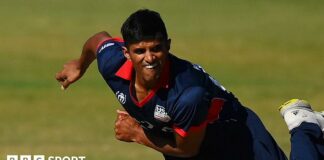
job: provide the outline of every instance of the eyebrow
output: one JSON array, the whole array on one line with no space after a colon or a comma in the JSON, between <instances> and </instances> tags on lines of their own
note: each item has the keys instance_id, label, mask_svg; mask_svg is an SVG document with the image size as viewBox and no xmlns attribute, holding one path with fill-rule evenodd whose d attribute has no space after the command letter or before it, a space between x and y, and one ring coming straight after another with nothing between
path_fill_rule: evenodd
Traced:
<instances>
[{"instance_id":1,"label":"eyebrow","mask_svg":"<svg viewBox=\"0 0 324 160\"><path fill-rule=\"evenodd\" d=\"M152 48L163 45L160 43L153 43L153 44ZM142 47L146 45L140 46L141 45L138 45L134 46L134 49L144 48ZM145 46L145 48L146 48L146 47Z\"/></svg>"}]
</instances>

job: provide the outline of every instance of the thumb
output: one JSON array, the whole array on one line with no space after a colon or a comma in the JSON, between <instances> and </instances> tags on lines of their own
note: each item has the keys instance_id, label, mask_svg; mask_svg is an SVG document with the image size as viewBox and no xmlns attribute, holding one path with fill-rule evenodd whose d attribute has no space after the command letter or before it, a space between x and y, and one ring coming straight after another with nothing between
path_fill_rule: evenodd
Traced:
<instances>
[{"instance_id":1,"label":"thumb","mask_svg":"<svg viewBox=\"0 0 324 160\"><path fill-rule=\"evenodd\" d=\"M130 114L126 111L124 110L120 110L118 109L116 110L117 114L124 115L128 115Z\"/></svg>"},{"instance_id":2,"label":"thumb","mask_svg":"<svg viewBox=\"0 0 324 160\"><path fill-rule=\"evenodd\" d=\"M65 80L59 83L61 83L61 89L64 90L68 88L70 84L70 83L67 79Z\"/></svg>"},{"instance_id":3,"label":"thumb","mask_svg":"<svg viewBox=\"0 0 324 160\"><path fill-rule=\"evenodd\" d=\"M129 116L128 112L127 112L123 110L118 110L120 109L116 110L118 117L119 118L124 118L129 117Z\"/></svg>"}]
</instances>

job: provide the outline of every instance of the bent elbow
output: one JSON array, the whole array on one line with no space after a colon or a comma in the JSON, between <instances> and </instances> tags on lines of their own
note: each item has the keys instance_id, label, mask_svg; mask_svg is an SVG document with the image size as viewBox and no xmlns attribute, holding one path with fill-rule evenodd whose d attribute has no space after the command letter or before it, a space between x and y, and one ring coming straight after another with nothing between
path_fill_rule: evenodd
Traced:
<instances>
[{"instance_id":1,"label":"bent elbow","mask_svg":"<svg viewBox=\"0 0 324 160\"><path fill-rule=\"evenodd\" d=\"M192 149L188 150L182 151L181 156L183 158L188 158L193 157L197 155L198 155L199 151L199 149Z\"/></svg>"},{"instance_id":2,"label":"bent elbow","mask_svg":"<svg viewBox=\"0 0 324 160\"><path fill-rule=\"evenodd\" d=\"M188 155L188 157L193 157L197 155L198 155L199 151L198 149L193 151L192 151L186 155Z\"/></svg>"}]
</instances>

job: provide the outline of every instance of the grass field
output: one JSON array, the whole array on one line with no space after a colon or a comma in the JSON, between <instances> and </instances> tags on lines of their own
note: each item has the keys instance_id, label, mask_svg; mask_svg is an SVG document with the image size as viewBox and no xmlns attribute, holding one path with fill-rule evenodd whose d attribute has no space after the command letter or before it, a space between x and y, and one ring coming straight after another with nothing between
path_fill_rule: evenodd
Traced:
<instances>
[{"instance_id":1,"label":"grass field","mask_svg":"<svg viewBox=\"0 0 324 160\"><path fill-rule=\"evenodd\" d=\"M139 145L120 142L114 139L113 125L115 118L115 110L120 107L96 69L96 64L92 65L84 78L63 93L54 78L55 73L60 70L65 62L79 56L83 44L88 37L97 32L104 30L116 36L120 35L119 30L122 23L130 13L141 8L147 8L159 11L164 19L172 42L172 53L201 65L246 105L258 113L271 133L287 154L290 150L289 135L286 127L277 110L278 105L291 98L304 98L310 101L316 110L324 110L324 81L324 1L316 0L277 1L251 0L242 1L226 0L207 0L203 1L185 0L168 1L144 0L122 0L118 1L106 0L79 1L45 0L0 0L0 159L4 159L7 154L83 155L87 156L87 160L133 160L146 159L155 160L162 159L161 155L152 150Z\"/></svg>"}]
</instances>

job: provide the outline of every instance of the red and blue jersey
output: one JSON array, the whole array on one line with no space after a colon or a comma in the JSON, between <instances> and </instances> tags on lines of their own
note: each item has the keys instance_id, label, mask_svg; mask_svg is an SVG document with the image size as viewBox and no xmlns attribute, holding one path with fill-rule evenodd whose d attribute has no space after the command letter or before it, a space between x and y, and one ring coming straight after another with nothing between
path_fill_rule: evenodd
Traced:
<instances>
[{"instance_id":1,"label":"red and blue jersey","mask_svg":"<svg viewBox=\"0 0 324 160\"><path fill-rule=\"evenodd\" d=\"M124 57L122 50L123 40L118 38L111 38L101 42L97 48L97 58L99 71L111 89L115 94L118 100L128 113L140 123L143 128L160 136L171 136L175 132L184 138L189 130L197 130L213 122L219 118L220 110L225 107L233 105L236 98L215 80L204 71L200 66L178 58L169 53L168 61L163 69L160 81L149 94L146 98L139 102L133 95L134 91L132 91L131 83L133 79L134 71L132 63Z\"/></svg>"}]
</instances>

